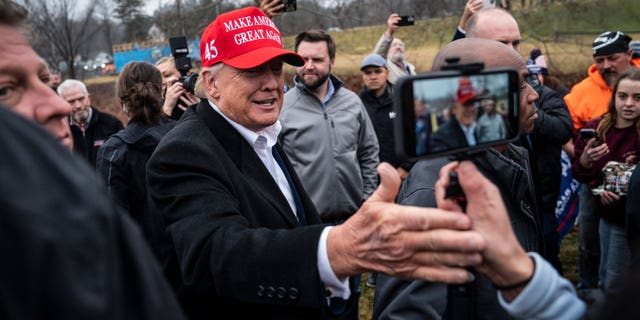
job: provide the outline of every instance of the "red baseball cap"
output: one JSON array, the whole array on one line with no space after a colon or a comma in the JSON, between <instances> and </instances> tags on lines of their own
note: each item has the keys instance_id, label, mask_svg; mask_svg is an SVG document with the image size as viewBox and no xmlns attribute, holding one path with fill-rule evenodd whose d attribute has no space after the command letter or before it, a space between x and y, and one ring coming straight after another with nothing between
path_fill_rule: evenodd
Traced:
<instances>
[{"instance_id":1,"label":"red baseball cap","mask_svg":"<svg viewBox=\"0 0 640 320\"><path fill-rule=\"evenodd\" d=\"M271 19L256 7L248 7L219 15L213 22L208 25L201 37L200 50L201 63L204 68L220 62L239 69L249 69L257 67L279 56L284 62L297 67L303 66L306 62L300 55L282 48L281 34Z\"/></svg>"},{"instance_id":2,"label":"red baseball cap","mask_svg":"<svg viewBox=\"0 0 640 320\"><path fill-rule=\"evenodd\" d=\"M464 105L478 100L477 92L473 86L471 80L467 77L459 79L459 86L457 90L457 97L456 101Z\"/></svg>"}]
</instances>

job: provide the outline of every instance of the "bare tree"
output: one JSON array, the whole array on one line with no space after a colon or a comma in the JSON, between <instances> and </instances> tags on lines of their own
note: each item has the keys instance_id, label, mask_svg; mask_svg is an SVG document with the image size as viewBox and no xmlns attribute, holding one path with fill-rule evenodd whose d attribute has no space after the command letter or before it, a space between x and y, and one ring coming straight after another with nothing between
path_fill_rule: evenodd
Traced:
<instances>
[{"instance_id":1,"label":"bare tree","mask_svg":"<svg viewBox=\"0 0 640 320\"><path fill-rule=\"evenodd\" d=\"M111 12L113 12L113 3L109 0L100 0L96 2L97 6L97 10L101 20L105 38L106 38L109 54L113 57L113 42L112 29Z\"/></svg>"},{"instance_id":2,"label":"bare tree","mask_svg":"<svg viewBox=\"0 0 640 320\"><path fill-rule=\"evenodd\" d=\"M84 13L79 13L77 0L34 0L24 2L30 12L29 21L37 31L38 38L34 41L34 47L48 60L50 64L62 61L66 62L68 77L76 78L75 69L76 57L84 50L88 40L102 28L94 23L93 15L95 10L95 2L88 3Z\"/></svg>"},{"instance_id":3,"label":"bare tree","mask_svg":"<svg viewBox=\"0 0 640 320\"><path fill-rule=\"evenodd\" d=\"M151 18L142 12L143 0L115 0L116 5L115 12L116 17L120 19L125 29L125 41L133 42L146 40L148 31L151 25Z\"/></svg>"}]
</instances>

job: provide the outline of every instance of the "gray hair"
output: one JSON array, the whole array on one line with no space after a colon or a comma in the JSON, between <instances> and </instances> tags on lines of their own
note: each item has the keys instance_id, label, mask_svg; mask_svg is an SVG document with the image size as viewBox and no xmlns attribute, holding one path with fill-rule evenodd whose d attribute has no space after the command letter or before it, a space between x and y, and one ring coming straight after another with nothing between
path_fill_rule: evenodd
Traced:
<instances>
[{"instance_id":1,"label":"gray hair","mask_svg":"<svg viewBox=\"0 0 640 320\"><path fill-rule=\"evenodd\" d=\"M203 73L207 72L213 74L213 75L217 75L220 71L224 65L224 63L220 62L219 62L209 67L205 67L201 69L200 73L195 85L194 91L195 95L201 98L206 99L206 92L204 88Z\"/></svg>"},{"instance_id":2,"label":"gray hair","mask_svg":"<svg viewBox=\"0 0 640 320\"><path fill-rule=\"evenodd\" d=\"M74 79L67 79L60 84L57 89L57 93L61 96L63 96L64 92L68 91L69 89L76 88L81 88L84 93L88 95L88 92L85 84L81 81Z\"/></svg>"}]
</instances>

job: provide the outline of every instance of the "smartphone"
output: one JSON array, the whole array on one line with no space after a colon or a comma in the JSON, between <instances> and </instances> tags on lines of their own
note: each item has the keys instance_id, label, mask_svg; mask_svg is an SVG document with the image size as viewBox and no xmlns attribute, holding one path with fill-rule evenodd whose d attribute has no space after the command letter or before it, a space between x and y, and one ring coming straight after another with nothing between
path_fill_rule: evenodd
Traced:
<instances>
[{"instance_id":1,"label":"smartphone","mask_svg":"<svg viewBox=\"0 0 640 320\"><path fill-rule=\"evenodd\" d=\"M583 128L579 130L579 133L581 137L585 142L585 143L589 141L592 137L596 139L596 143L593 144L594 147L600 144L601 144L601 142L600 138L595 129L591 128Z\"/></svg>"},{"instance_id":2,"label":"smartphone","mask_svg":"<svg viewBox=\"0 0 640 320\"><path fill-rule=\"evenodd\" d=\"M399 26L409 26L414 25L415 21L415 20L414 16L410 15L408 16L400 16L400 20L398 21L396 25Z\"/></svg>"},{"instance_id":3,"label":"smartphone","mask_svg":"<svg viewBox=\"0 0 640 320\"><path fill-rule=\"evenodd\" d=\"M454 154L469 154L492 146L517 140L520 132L519 111L519 74L514 68L492 68L479 70L472 73L453 70L434 72L400 78L394 88L394 110L396 114L394 121L394 138L397 154L401 159L416 160ZM461 124L465 124L476 139L471 143L460 127Z\"/></svg>"},{"instance_id":4,"label":"smartphone","mask_svg":"<svg viewBox=\"0 0 640 320\"><path fill-rule=\"evenodd\" d=\"M284 6L279 12L289 12L296 11L297 9L297 1L295 0L281 0L281 3L285 5Z\"/></svg>"}]
</instances>

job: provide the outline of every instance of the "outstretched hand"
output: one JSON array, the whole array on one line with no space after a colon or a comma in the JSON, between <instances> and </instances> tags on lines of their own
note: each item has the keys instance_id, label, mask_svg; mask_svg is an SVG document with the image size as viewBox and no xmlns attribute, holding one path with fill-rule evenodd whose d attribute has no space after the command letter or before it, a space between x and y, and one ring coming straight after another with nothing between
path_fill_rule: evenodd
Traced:
<instances>
[{"instance_id":1,"label":"outstretched hand","mask_svg":"<svg viewBox=\"0 0 640 320\"><path fill-rule=\"evenodd\" d=\"M343 224L335 227L330 231L327 242L327 249L332 269L339 278L357 274L367 271L379 272L398 277L453 283L462 283L468 281L470 275L463 267L475 265L481 262L480 252L485 248L483 238L476 232L468 231L471 226L469 218L462 213L449 212L433 208L423 208L394 204L401 182L398 172L389 164L383 163L378 166L381 183L377 189L355 214Z\"/></svg>"}]
</instances>

